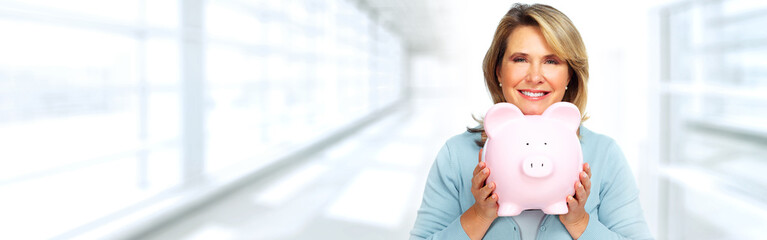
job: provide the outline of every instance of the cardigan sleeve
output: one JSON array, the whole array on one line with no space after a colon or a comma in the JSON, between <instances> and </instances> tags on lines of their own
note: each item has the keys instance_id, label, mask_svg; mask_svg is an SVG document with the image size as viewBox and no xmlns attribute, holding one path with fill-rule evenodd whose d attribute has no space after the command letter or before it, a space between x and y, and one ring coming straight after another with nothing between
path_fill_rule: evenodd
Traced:
<instances>
[{"instance_id":1,"label":"cardigan sleeve","mask_svg":"<svg viewBox=\"0 0 767 240\"><path fill-rule=\"evenodd\" d=\"M422 202L413 228L410 233L410 239L469 239L461 226L460 219L462 212L459 200L460 178L459 180L460 172L459 165L451 156L449 147L446 143L439 152L429 172L424 190Z\"/></svg>"},{"instance_id":2,"label":"cardigan sleeve","mask_svg":"<svg viewBox=\"0 0 767 240\"><path fill-rule=\"evenodd\" d=\"M652 239L647 223L645 221L642 209L639 200L639 192L632 173L622 152L614 141L607 151L605 168L611 171L605 171L605 175L599 195L601 199L597 216L590 215L589 221L587 227L579 239ZM590 194L597 194L593 192Z\"/></svg>"}]
</instances>

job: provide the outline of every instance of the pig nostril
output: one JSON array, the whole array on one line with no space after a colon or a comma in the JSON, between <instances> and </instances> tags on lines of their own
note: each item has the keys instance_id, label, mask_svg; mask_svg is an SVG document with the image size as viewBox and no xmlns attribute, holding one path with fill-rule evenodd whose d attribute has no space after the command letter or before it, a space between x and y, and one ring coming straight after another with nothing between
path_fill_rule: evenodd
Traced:
<instances>
[{"instance_id":1,"label":"pig nostril","mask_svg":"<svg viewBox=\"0 0 767 240\"><path fill-rule=\"evenodd\" d=\"M533 168L533 163L529 164L531 165L531 168Z\"/></svg>"},{"instance_id":2,"label":"pig nostril","mask_svg":"<svg viewBox=\"0 0 767 240\"><path fill-rule=\"evenodd\" d=\"M547 143L544 143L544 145L547 145Z\"/></svg>"},{"instance_id":3,"label":"pig nostril","mask_svg":"<svg viewBox=\"0 0 767 240\"><path fill-rule=\"evenodd\" d=\"M526 145L529 145L529 143L526 143Z\"/></svg>"}]
</instances>

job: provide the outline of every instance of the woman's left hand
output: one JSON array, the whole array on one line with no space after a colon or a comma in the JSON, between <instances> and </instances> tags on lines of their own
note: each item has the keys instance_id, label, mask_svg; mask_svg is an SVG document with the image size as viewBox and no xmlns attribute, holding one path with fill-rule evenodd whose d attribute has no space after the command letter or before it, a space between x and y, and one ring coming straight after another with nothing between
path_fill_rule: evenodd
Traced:
<instances>
[{"instance_id":1,"label":"woman's left hand","mask_svg":"<svg viewBox=\"0 0 767 240\"><path fill-rule=\"evenodd\" d=\"M591 181L590 183L591 172L588 163L583 163L583 170L579 176L579 180L575 184L575 196L567 196L568 211L569 210L567 214L559 215L560 220L574 239L579 238L586 228L589 220L589 215L585 209L585 204L590 193Z\"/></svg>"}]
</instances>

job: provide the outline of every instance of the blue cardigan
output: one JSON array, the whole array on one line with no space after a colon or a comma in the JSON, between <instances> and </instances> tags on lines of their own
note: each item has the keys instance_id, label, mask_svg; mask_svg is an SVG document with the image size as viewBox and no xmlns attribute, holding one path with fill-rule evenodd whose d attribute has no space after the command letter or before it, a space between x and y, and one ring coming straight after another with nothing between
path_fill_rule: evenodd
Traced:
<instances>
[{"instance_id":1,"label":"blue cardigan","mask_svg":"<svg viewBox=\"0 0 767 240\"><path fill-rule=\"evenodd\" d=\"M614 140L606 136L592 132L581 125L580 131L583 156L584 162L589 163L592 172L591 183L591 191L585 207L590 216L587 227L579 239L652 239L639 202L639 192L632 173L622 152ZM450 138L439 152L432 166L427 179L422 201L410 239L469 239L461 225L459 216L476 202L470 190L473 171L477 164L480 147L474 141L480 138L480 134L466 132ZM519 227L511 217L498 217L491 225L483 239L521 239ZM570 235L557 216L546 214L537 232L537 239L571 239Z\"/></svg>"}]
</instances>

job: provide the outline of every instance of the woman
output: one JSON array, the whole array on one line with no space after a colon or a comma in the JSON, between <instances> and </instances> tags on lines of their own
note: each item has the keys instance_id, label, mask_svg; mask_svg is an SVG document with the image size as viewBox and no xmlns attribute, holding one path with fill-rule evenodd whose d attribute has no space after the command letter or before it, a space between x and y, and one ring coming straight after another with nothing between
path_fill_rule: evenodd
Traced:
<instances>
[{"instance_id":1,"label":"woman","mask_svg":"<svg viewBox=\"0 0 767 240\"><path fill-rule=\"evenodd\" d=\"M546 215L539 210L528 210L515 217L497 217L498 197L494 192L495 183L484 184L491 170L478 160L486 137L480 121L480 126L449 139L439 153L430 171L415 225L411 233L411 239L605 239L651 239L639 202L639 194L630 169L620 149L611 138L592 132L581 125L578 131L582 147L584 163L579 181L574 182L575 195L567 197L568 213L563 215ZM501 20L483 63L485 81L494 103L507 102L514 104L526 115L540 115L549 106L560 101L572 102L583 113L586 106L588 65L585 47L577 30L569 19L564 14L549 6L538 4L531 5L515 4ZM582 113L581 123L588 118Z\"/></svg>"}]
</instances>

